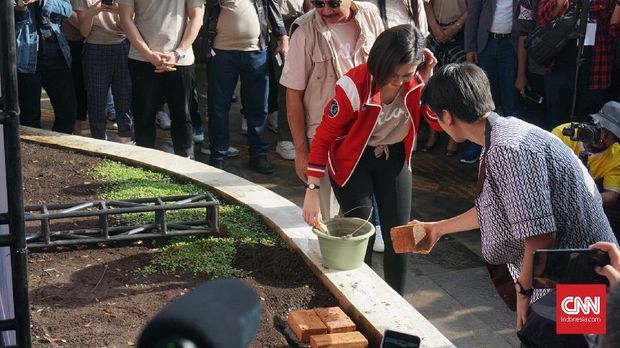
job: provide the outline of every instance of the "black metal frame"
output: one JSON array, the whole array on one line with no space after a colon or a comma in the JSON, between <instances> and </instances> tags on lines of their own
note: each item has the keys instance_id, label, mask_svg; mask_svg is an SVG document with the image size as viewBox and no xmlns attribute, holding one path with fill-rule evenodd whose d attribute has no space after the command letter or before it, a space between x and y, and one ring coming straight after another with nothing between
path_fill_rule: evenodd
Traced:
<instances>
[{"instance_id":1,"label":"black metal frame","mask_svg":"<svg viewBox=\"0 0 620 348\"><path fill-rule=\"evenodd\" d=\"M0 224L9 226L9 235L0 237L0 246L9 246L11 253L11 258L13 293L13 301L15 312L15 319L0 321L0 331L16 331L16 347L27 348L31 346L27 275L27 253L25 235L24 208L22 186L21 161L19 133L19 111L17 91L17 76L15 30L13 0L0 0L0 76L3 104L0 113L0 124L3 128L6 170L5 176L7 185L8 213L0 215Z\"/></svg>"},{"instance_id":2,"label":"black metal frame","mask_svg":"<svg viewBox=\"0 0 620 348\"><path fill-rule=\"evenodd\" d=\"M219 234L219 202L209 193L204 194L135 199L125 200L92 201L81 203L53 204L26 206L25 211L25 222L40 221L40 228L34 233L25 232L28 249L42 248L58 246L90 244L105 242L150 239L177 236L201 234ZM98 227L75 230L66 230L52 231L50 221L72 218L89 218L98 217ZM110 217L122 214L143 213L154 212L154 223L128 226L111 226ZM201 208L205 209L204 219L199 220L173 223L169 223L166 212L177 210L194 209Z\"/></svg>"}]
</instances>

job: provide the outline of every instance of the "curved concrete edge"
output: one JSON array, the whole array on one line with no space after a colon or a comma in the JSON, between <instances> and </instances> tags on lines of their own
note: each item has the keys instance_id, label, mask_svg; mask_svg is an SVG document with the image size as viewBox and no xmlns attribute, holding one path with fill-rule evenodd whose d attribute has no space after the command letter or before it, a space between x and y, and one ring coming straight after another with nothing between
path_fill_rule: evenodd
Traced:
<instances>
[{"instance_id":1,"label":"curved concrete edge","mask_svg":"<svg viewBox=\"0 0 620 348\"><path fill-rule=\"evenodd\" d=\"M419 336L424 347L455 347L452 343L402 297L387 285L372 269L365 265L350 271L339 271L327 269L323 267L317 238L301 217L301 209L293 203L269 190L242 178L199 162L156 150L78 136L68 135L21 126L21 136L23 140L69 149L115 160L128 164L132 164L167 173L209 187L227 199L246 205L258 213L268 225L276 231L304 260L309 267L335 296L343 310L355 320L366 333L372 346L378 346L385 328L413 334Z\"/></svg>"}]
</instances>

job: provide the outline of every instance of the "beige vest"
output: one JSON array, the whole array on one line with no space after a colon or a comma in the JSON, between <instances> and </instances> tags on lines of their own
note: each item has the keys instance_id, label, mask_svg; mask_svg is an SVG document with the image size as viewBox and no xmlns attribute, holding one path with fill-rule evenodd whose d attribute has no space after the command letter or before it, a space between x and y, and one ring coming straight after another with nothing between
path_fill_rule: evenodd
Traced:
<instances>
[{"instance_id":1,"label":"beige vest","mask_svg":"<svg viewBox=\"0 0 620 348\"><path fill-rule=\"evenodd\" d=\"M312 10L295 20L292 31L299 31L296 35L303 34L306 40L305 54L311 58L312 62L311 70L307 78L307 82L303 101L306 120L306 134L309 139L313 138L316 130L321 121L325 106L334 95L337 80L346 73L339 62L331 37L331 32L319 14ZM376 38L384 30L378 10L373 4L365 2L352 2L351 8L354 13L354 19L360 29L360 34L354 49L354 67L366 62L371 48Z\"/></svg>"}]
</instances>

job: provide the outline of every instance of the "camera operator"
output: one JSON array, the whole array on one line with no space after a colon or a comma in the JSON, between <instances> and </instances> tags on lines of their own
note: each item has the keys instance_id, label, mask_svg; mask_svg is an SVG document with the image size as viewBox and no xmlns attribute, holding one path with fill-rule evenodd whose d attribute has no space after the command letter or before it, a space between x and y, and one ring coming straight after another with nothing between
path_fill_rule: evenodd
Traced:
<instances>
[{"instance_id":1,"label":"camera operator","mask_svg":"<svg viewBox=\"0 0 620 348\"><path fill-rule=\"evenodd\" d=\"M587 156L585 161L590 174L597 184L603 200L603 204L616 236L620 230L620 217L618 213L620 186L620 146L619 142L620 136L620 103L611 101L604 105L598 113L591 115L593 123L580 123L564 124L556 127L553 131L575 154L582 157Z\"/></svg>"}]
</instances>

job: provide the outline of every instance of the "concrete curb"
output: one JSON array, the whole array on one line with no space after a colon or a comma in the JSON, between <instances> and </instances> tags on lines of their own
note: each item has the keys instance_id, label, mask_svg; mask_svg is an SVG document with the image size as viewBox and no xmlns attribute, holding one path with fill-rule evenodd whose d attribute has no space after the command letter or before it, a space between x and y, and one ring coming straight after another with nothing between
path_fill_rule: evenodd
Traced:
<instances>
[{"instance_id":1,"label":"concrete curb","mask_svg":"<svg viewBox=\"0 0 620 348\"><path fill-rule=\"evenodd\" d=\"M419 336L424 347L453 347L455 346L410 304L393 290L370 268L365 264L357 269L349 271L339 271L327 269L322 265L317 238L301 217L301 209L293 203L269 190L242 178L199 162L156 150L78 136L62 134L40 129L21 127L21 140L50 145L112 159L128 164L136 165L170 174L211 188L226 199L246 205L258 213L269 226L279 234L303 259L313 272L337 298L341 307L367 333L371 346L378 346L384 330L389 329L410 333Z\"/></svg>"}]
</instances>

